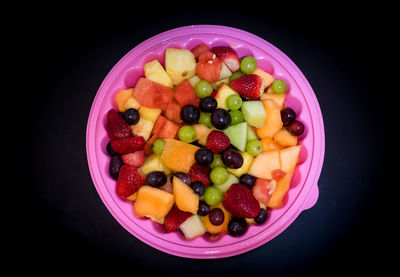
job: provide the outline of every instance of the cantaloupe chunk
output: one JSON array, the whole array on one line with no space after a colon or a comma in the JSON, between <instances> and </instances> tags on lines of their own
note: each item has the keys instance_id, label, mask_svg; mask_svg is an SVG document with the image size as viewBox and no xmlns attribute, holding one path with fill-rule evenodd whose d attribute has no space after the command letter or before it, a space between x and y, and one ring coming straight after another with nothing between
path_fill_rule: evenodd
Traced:
<instances>
[{"instance_id":1,"label":"cantaloupe chunk","mask_svg":"<svg viewBox=\"0 0 400 277\"><path fill-rule=\"evenodd\" d=\"M194 124L191 126L195 129L196 133L196 139L200 145L206 145L206 142L208 135L212 130L208 128L208 127L203 124Z\"/></svg>"},{"instance_id":2,"label":"cantaloupe chunk","mask_svg":"<svg viewBox=\"0 0 400 277\"><path fill-rule=\"evenodd\" d=\"M283 128L275 134L273 138L274 141L281 146L284 147L296 146L297 144L297 137L291 134L286 128Z\"/></svg>"},{"instance_id":3,"label":"cantaloupe chunk","mask_svg":"<svg viewBox=\"0 0 400 277\"><path fill-rule=\"evenodd\" d=\"M196 151L200 148L197 146L173 139L164 139L165 143L163 151L161 155L161 160L167 167L176 172L181 172L188 173L195 160L194 156Z\"/></svg>"},{"instance_id":4,"label":"cantaloupe chunk","mask_svg":"<svg viewBox=\"0 0 400 277\"><path fill-rule=\"evenodd\" d=\"M169 211L172 207L174 203L174 195L160 189L145 185L141 186L137 192L137 196L133 206L134 207L134 211L137 217L148 217L154 219L159 222L167 215Z\"/></svg>"},{"instance_id":5,"label":"cantaloupe chunk","mask_svg":"<svg viewBox=\"0 0 400 277\"><path fill-rule=\"evenodd\" d=\"M269 137L273 138L272 137L282 128L283 124L281 117L280 110L279 106L272 100L264 100L262 101L267 116L263 127L259 128L256 129L257 134L260 138Z\"/></svg>"},{"instance_id":6,"label":"cantaloupe chunk","mask_svg":"<svg viewBox=\"0 0 400 277\"><path fill-rule=\"evenodd\" d=\"M278 106L281 109L285 108L284 107L285 94L267 93L263 93L260 98L261 101L266 100L271 100L275 102Z\"/></svg>"},{"instance_id":7,"label":"cantaloupe chunk","mask_svg":"<svg viewBox=\"0 0 400 277\"><path fill-rule=\"evenodd\" d=\"M272 176L271 172L276 169L280 169L280 154L279 150L272 150L274 151L263 152L256 157L252 163L248 172L249 174L254 176L258 178L272 180Z\"/></svg>"},{"instance_id":8,"label":"cantaloupe chunk","mask_svg":"<svg viewBox=\"0 0 400 277\"><path fill-rule=\"evenodd\" d=\"M275 79L272 75L266 72L260 68L256 68L253 72L253 74L260 76L264 83L265 87L266 87L270 86Z\"/></svg>"},{"instance_id":9,"label":"cantaloupe chunk","mask_svg":"<svg viewBox=\"0 0 400 277\"><path fill-rule=\"evenodd\" d=\"M207 215L203 217L203 223L205 228L208 233L213 234L224 233L228 232L228 224L232 216L223 206L221 202L219 205L213 206L210 207L210 210L214 208L220 208L224 213L224 220L222 224L217 226L212 224L209 219L209 216Z\"/></svg>"},{"instance_id":10,"label":"cantaloupe chunk","mask_svg":"<svg viewBox=\"0 0 400 277\"><path fill-rule=\"evenodd\" d=\"M128 88L130 89L125 89L118 91L116 95L114 100L115 100L117 107L120 112L123 112L130 108L140 109L140 105L138 101L133 97L134 88Z\"/></svg>"},{"instance_id":11,"label":"cantaloupe chunk","mask_svg":"<svg viewBox=\"0 0 400 277\"><path fill-rule=\"evenodd\" d=\"M263 152L265 152L273 150L280 150L282 147L276 143L273 139L269 137L266 137L261 139L261 142L263 146Z\"/></svg>"},{"instance_id":12,"label":"cantaloupe chunk","mask_svg":"<svg viewBox=\"0 0 400 277\"><path fill-rule=\"evenodd\" d=\"M274 191L271 196L271 198L267 206L271 208L280 208L282 205L282 201L285 195L289 189L294 170L297 164L299 154L301 149L301 145L295 146L290 147L280 150L280 166L283 171L287 174L281 178L277 183Z\"/></svg>"},{"instance_id":13,"label":"cantaloupe chunk","mask_svg":"<svg viewBox=\"0 0 400 277\"><path fill-rule=\"evenodd\" d=\"M173 192L175 198L175 202L178 208L183 211L192 213L193 214L197 214L198 207L199 201L199 195L194 192L190 187L177 177L174 177L172 182Z\"/></svg>"}]
</instances>

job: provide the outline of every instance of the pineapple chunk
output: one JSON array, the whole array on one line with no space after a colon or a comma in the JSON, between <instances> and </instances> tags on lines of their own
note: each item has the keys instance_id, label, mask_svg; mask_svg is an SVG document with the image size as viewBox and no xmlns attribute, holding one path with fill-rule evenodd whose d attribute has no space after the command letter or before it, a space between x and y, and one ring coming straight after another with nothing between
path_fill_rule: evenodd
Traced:
<instances>
[{"instance_id":1,"label":"pineapple chunk","mask_svg":"<svg viewBox=\"0 0 400 277\"><path fill-rule=\"evenodd\" d=\"M246 173L248 173L249 169L253 162L254 158L246 152L242 152L243 162L243 163L241 167L237 169L228 168L228 172L234 175L239 178L242 175Z\"/></svg>"},{"instance_id":2,"label":"pineapple chunk","mask_svg":"<svg viewBox=\"0 0 400 277\"><path fill-rule=\"evenodd\" d=\"M157 108L150 108L142 106L141 108L140 106L139 113L140 117L153 122L155 123L159 115L161 114L162 110Z\"/></svg>"},{"instance_id":3,"label":"pineapple chunk","mask_svg":"<svg viewBox=\"0 0 400 277\"><path fill-rule=\"evenodd\" d=\"M144 65L144 69L145 77L150 80L170 88L174 87L171 79L163 67L156 58L155 60L149 62Z\"/></svg>"},{"instance_id":4,"label":"pineapple chunk","mask_svg":"<svg viewBox=\"0 0 400 277\"><path fill-rule=\"evenodd\" d=\"M148 156L143 164L140 168L141 173L145 175L146 175L153 171L161 171L165 173L167 175L169 175L173 172L163 164L159 155L154 154L150 154L152 155Z\"/></svg>"},{"instance_id":5,"label":"pineapple chunk","mask_svg":"<svg viewBox=\"0 0 400 277\"><path fill-rule=\"evenodd\" d=\"M150 135L155 123L152 121L145 119L142 117L141 117L138 122L137 124L131 126L132 133L136 136L142 136L146 142L149 139Z\"/></svg>"},{"instance_id":6,"label":"pineapple chunk","mask_svg":"<svg viewBox=\"0 0 400 277\"><path fill-rule=\"evenodd\" d=\"M195 75L196 71L196 61L195 57L192 52L186 49L167 48L165 55L165 63L166 71L171 79L174 85L178 85L185 79L189 79Z\"/></svg>"}]
</instances>

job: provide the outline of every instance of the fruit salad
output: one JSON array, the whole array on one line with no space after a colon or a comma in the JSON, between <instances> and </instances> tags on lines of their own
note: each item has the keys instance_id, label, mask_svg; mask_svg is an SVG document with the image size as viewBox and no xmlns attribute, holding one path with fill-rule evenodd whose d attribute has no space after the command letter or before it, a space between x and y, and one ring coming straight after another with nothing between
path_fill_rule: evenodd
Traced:
<instances>
[{"instance_id":1,"label":"fruit salad","mask_svg":"<svg viewBox=\"0 0 400 277\"><path fill-rule=\"evenodd\" d=\"M144 75L138 79L134 87L119 90L115 96L115 108L108 111L105 126L109 139L106 150L110 157L109 174L115 181L115 193L124 200L132 203L135 216L147 218L163 225L166 233L181 231L186 239L192 239L206 234L213 238L225 235L239 237L245 234L250 225L259 225L267 222L271 209L278 209L285 205L284 197L290 187L292 176L297 164L301 147L298 143L298 138L304 131L304 124L297 119L295 111L284 104L287 87L286 81L277 78L259 66L254 56L239 57L231 46L218 46L210 48L207 44L201 44L191 49L166 48L164 65L157 58L143 65Z\"/></svg>"}]
</instances>

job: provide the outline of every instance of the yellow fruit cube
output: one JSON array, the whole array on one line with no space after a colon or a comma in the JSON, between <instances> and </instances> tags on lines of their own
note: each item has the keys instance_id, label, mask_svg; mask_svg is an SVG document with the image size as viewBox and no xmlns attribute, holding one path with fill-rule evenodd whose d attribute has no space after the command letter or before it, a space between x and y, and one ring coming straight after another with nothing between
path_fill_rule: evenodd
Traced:
<instances>
[{"instance_id":1,"label":"yellow fruit cube","mask_svg":"<svg viewBox=\"0 0 400 277\"><path fill-rule=\"evenodd\" d=\"M185 79L189 79L195 75L196 71L196 61L195 57L193 53L187 49L183 49L167 48L165 54L165 65L166 71L171 79L174 85L178 85Z\"/></svg>"},{"instance_id":2,"label":"yellow fruit cube","mask_svg":"<svg viewBox=\"0 0 400 277\"><path fill-rule=\"evenodd\" d=\"M146 158L143 164L140 168L141 173L145 175L146 175L153 171L161 171L165 173L166 175L170 175L172 173L170 169L165 166L162 162L160 156L155 154L152 154L147 157Z\"/></svg>"},{"instance_id":3,"label":"yellow fruit cube","mask_svg":"<svg viewBox=\"0 0 400 277\"><path fill-rule=\"evenodd\" d=\"M155 123L152 121L145 119L141 117L136 125L131 125L131 127L132 133L136 136L142 136L146 141L149 139L150 135Z\"/></svg>"},{"instance_id":4,"label":"yellow fruit cube","mask_svg":"<svg viewBox=\"0 0 400 277\"><path fill-rule=\"evenodd\" d=\"M200 145L206 145L206 142L208 135L212 130L208 128L208 127L203 124L194 124L191 126L195 129L196 133L196 139Z\"/></svg>"},{"instance_id":5,"label":"yellow fruit cube","mask_svg":"<svg viewBox=\"0 0 400 277\"><path fill-rule=\"evenodd\" d=\"M144 65L144 69L145 77L150 80L170 88L174 87L171 79L163 67L156 58L155 60L149 62Z\"/></svg>"},{"instance_id":6,"label":"yellow fruit cube","mask_svg":"<svg viewBox=\"0 0 400 277\"><path fill-rule=\"evenodd\" d=\"M151 121L155 123L159 115L161 114L162 110L157 108L150 108L142 106L141 108L140 106L139 112L140 118L143 118L147 120Z\"/></svg>"}]
</instances>

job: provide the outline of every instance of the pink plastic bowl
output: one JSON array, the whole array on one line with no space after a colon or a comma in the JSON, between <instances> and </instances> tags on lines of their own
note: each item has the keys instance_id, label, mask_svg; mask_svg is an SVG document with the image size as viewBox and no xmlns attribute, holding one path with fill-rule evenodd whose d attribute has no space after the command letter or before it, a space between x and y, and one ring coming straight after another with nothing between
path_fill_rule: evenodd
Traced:
<instances>
[{"instance_id":1,"label":"pink plastic bowl","mask_svg":"<svg viewBox=\"0 0 400 277\"><path fill-rule=\"evenodd\" d=\"M137 238L149 245L164 252L174 255L184 257L209 259L233 256L246 252L266 243L285 230L303 210L311 208L316 202L318 197L318 181L323 163L325 144L323 120L319 105L311 86L296 65L281 51L266 41L252 34L241 30L223 26L205 25L197 25L178 28L161 33L141 43L124 56L111 70L101 85L93 102L88 121L86 142L88 162L94 184L103 202L114 217L124 228ZM109 176L108 167L110 159L106 152L106 146L109 140L105 128L106 112L112 108L116 108L114 97L118 90L127 88L134 87L139 77L144 75L143 64L156 58L163 64L165 48L171 47L191 49L201 43L205 43L211 47L221 45L229 45L235 49L240 57L252 55L257 59L259 67L279 78L285 80L288 85L286 101L286 105L294 109L300 119L305 125L305 133L298 139L302 147L299 164L294 173L290 189L284 199L284 207L270 211L270 217L264 225L250 227L244 236L237 238L225 235L218 240L212 241L206 235L187 242L180 232L165 233L162 225L154 222L136 217L133 212L132 204L120 199L115 192L115 181Z\"/></svg>"}]
</instances>

